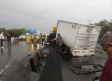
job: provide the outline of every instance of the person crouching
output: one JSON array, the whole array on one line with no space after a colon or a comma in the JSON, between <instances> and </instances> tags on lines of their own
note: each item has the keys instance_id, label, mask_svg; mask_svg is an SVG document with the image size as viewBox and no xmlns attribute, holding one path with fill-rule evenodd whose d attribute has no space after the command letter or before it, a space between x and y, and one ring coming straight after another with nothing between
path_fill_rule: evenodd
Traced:
<instances>
[{"instance_id":1,"label":"person crouching","mask_svg":"<svg viewBox=\"0 0 112 81\"><path fill-rule=\"evenodd\" d=\"M57 34L58 36L56 40L56 44L58 45L58 51L61 51L61 47L63 43L62 36L61 38L60 34Z\"/></svg>"}]
</instances>

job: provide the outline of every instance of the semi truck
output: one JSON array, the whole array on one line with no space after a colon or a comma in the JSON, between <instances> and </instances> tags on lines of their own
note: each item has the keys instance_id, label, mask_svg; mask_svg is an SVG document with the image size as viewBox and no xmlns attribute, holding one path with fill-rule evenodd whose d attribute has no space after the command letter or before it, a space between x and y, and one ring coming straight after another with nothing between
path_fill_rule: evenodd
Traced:
<instances>
[{"instance_id":1,"label":"semi truck","mask_svg":"<svg viewBox=\"0 0 112 81\"><path fill-rule=\"evenodd\" d=\"M94 52L98 37L100 33L101 29L101 28L100 26L86 25L76 23L60 20L58 20L57 23L57 32L55 33L60 34L61 38L62 37L64 45L69 48L70 52L73 56L84 56L95 55L95 54Z\"/></svg>"},{"instance_id":2,"label":"semi truck","mask_svg":"<svg viewBox=\"0 0 112 81\"><path fill-rule=\"evenodd\" d=\"M34 36L35 32L36 34L36 29L30 29L29 34L30 36Z\"/></svg>"}]
</instances>

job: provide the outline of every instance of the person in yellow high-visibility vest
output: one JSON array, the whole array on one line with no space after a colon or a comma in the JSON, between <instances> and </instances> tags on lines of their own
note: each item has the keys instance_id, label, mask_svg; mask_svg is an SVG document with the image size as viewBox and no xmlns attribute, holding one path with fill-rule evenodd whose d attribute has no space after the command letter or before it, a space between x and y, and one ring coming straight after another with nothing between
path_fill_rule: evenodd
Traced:
<instances>
[{"instance_id":1,"label":"person in yellow high-visibility vest","mask_svg":"<svg viewBox=\"0 0 112 81\"><path fill-rule=\"evenodd\" d=\"M37 39L36 32L33 38L34 44L34 46L37 46Z\"/></svg>"},{"instance_id":2,"label":"person in yellow high-visibility vest","mask_svg":"<svg viewBox=\"0 0 112 81\"><path fill-rule=\"evenodd\" d=\"M27 40L27 44L30 44L30 39L32 38L28 35L26 38Z\"/></svg>"},{"instance_id":3,"label":"person in yellow high-visibility vest","mask_svg":"<svg viewBox=\"0 0 112 81\"><path fill-rule=\"evenodd\" d=\"M43 43L45 39L46 35L44 33L42 36L42 46L43 44Z\"/></svg>"}]
</instances>

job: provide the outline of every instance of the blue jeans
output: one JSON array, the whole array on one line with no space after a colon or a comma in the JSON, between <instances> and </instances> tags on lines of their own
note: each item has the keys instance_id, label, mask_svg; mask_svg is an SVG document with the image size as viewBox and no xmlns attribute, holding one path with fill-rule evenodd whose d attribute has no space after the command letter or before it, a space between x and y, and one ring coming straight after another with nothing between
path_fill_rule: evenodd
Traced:
<instances>
[{"instance_id":1,"label":"blue jeans","mask_svg":"<svg viewBox=\"0 0 112 81\"><path fill-rule=\"evenodd\" d=\"M1 39L1 48L3 45L3 39Z\"/></svg>"},{"instance_id":2,"label":"blue jeans","mask_svg":"<svg viewBox=\"0 0 112 81\"><path fill-rule=\"evenodd\" d=\"M11 48L11 40L8 40L8 47L10 45Z\"/></svg>"}]
</instances>

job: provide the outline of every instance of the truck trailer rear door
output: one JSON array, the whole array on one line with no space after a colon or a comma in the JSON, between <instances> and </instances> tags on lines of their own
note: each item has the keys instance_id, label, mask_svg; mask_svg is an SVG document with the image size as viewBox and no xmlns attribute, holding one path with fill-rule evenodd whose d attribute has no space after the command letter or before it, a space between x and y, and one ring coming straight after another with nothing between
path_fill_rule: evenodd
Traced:
<instances>
[{"instance_id":1,"label":"truck trailer rear door","mask_svg":"<svg viewBox=\"0 0 112 81\"><path fill-rule=\"evenodd\" d=\"M90 50L95 48L97 41L101 28L95 27L93 27L89 37L88 38L87 45L87 49L89 49Z\"/></svg>"},{"instance_id":2,"label":"truck trailer rear door","mask_svg":"<svg viewBox=\"0 0 112 81\"><path fill-rule=\"evenodd\" d=\"M74 45L75 48L73 49L78 50L82 50L86 47L86 43L88 32L87 33L88 27L86 26L80 26L78 31L77 36L75 42L75 47Z\"/></svg>"}]
</instances>

